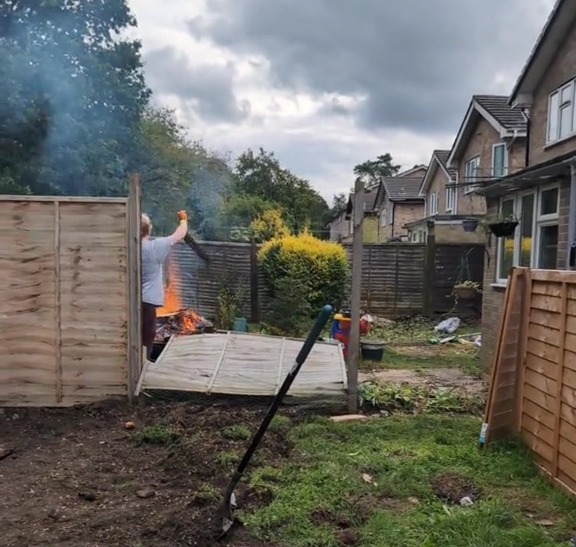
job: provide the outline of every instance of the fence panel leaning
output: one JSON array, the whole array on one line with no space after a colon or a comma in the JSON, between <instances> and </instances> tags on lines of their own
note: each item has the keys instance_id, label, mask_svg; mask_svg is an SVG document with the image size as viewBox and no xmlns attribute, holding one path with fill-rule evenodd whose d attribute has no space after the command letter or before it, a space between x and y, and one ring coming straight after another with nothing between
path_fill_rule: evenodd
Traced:
<instances>
[{"instance_id":1,"label":"fence panel leaning","mask_svg":"<svg viewBox=\"0 0 576 547\"><path fill-rule=\"evenodd\" d=\"M507 351L497 352L494 364L486 422L487 428L486 442L511 434L520 434L526 444L535 454L542 470L558 485L576 496L576 272L519 269L511 276L524 281L520 283L511 283L510 294L503 316L510 318L503 321L498 347L507 345ZM515 371L511 369L513 359L518 363Z\"/></svg>"},{"instance_id":2,"label":"fence panel leaning","mask_svg":"<svg viewBox=\"0 0 576 547\"><path fill-rule=\"evenodd\" d=\"M2 242L0 285L3 289L3 297L0 302L0 321L7 350L0 359L0 406L64 406L88 402L110 396L127 396L129 383L128 363L131 358L129 328L131 321L128 304L132 287L129 279L128 198L75 198L0 196L0 231Z\"/></svg>"}]
</instances>

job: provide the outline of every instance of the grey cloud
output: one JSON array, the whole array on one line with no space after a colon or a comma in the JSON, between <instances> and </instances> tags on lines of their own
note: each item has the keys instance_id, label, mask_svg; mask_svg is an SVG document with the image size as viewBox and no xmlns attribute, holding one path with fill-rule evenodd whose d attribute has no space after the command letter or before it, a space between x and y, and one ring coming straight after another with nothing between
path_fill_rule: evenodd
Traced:
<instances>
[{"instance_id":1,"label":"grey cloud","mask_svg":"<svg viewBox=\"0 0 576 547\"><path fill-rule=\"evenodd\" d=\"M334 93L367 97L354 114L361 125L369 128L380 127L398 128L429 133L457 128L471 95L475 93L507 93L527 57L552 5L552 0L386 0L306 0L207 0L206 14L189 22L189 30L197 38L206 39L237 53L264 55L270 61L272 82L279 87L316 93ZM495 80L496 72L504 75L507 84L498 85ZM339 110L336 105L327 104L327 111Z\"/></svg>"},{"instance_id":2,"label":"grey cloud","mask_svg":"<svg viewBox=\"0 0 576 547\"><path fill-rule=\"evenodd\" d=\"M238 101L234 93L234 69L232 65L203 65L191 66L184 55L171 46L150 51L145 57L147 79L152 88L159 93L172 94L177 96L193 109L197 115L208 121L217 122L238 122L247 116L250 111L250 105L248 101ZM190 101L194 103L191 107Z\"/></svg>"}]
</instances>

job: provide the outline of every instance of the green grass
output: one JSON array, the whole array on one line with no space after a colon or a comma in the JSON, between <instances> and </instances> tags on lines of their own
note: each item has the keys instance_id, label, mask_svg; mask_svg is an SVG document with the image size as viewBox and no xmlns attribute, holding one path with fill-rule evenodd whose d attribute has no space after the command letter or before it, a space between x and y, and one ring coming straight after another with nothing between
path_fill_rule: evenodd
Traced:
<instances>
[{"instance_id":1,"label":"green grass","mask_svg":"<svg viewBox=\"0 0 576 547\"><path fill-rule=\"evenodd\" d=\"M281 468L257 468L250 478L253 488L274 494L271 504L244 517L246 524L265 541L293 547L335 547L345 544L360 547L545 547L567 545L576 515L576 504L551 486L540 476L527 453L513 442L482 451L477 445L481 422L478 418L431 415L401 416L372 419L365 422L335 424L325 419L315 419L294 428L290 434L296 450L291 463ZM446 503L435 494L433 484L435 477L450 472L474 482L482 494L472 507ZM547 527L537 523L545 519Z\"/></svg>"},{"instance_id":2,"label":"green grass","mask_svg":"<svg viewBox=\"0 0 576 547\"><path fill-rule=\"evenodd\" d=\"M367 371L382 369L409 370L418 370L440 368L460 368L464 373L477 378L481 378L483 373L476 352L463 352L461 346L457 345L454 347L440 348L436 346L426 348L436 352L431 354L418 352L418 347L406 354L406 349L400 348L386 347L382 361L378 362L363 360L360 364L360 370Z\"/></svg>"}]
</instances>

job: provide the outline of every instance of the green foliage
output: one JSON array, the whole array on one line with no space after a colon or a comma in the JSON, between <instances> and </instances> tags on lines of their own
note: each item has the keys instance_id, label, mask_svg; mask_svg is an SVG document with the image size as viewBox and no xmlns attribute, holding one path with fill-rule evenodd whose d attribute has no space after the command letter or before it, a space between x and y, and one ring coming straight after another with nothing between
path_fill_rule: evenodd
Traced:
<instances>
[{"instance_id":1,"label":"green foliage","mask_svg":"<svg viewBox=\"0 0 576 547\"><path fill-rule=\"evenodd\" d=\"M218 297L217 316L217 325L220 330L229 330L233 328L234 320L240 316L241 312L243 296L244 291L241 285L230 281L226 281L221 284Z\"/></svg>"},{"instance_id":2,"label":"green foliage","mask_svg":"<svg viewBox=\"0 0 576 547\"><path fill-rule=\"evenodd\" d=\"M397 175L401 167L400 165L393 164L393 157L388 153L377 156L376 160L369 160L355 166L353 171L355 175L361 178L366 186L367 186L379 183L382 178Z\"/></svg>"},{"instance_id":3,"label":"green foliage","mask_svg":"<svg viewBox=\"0 0 576 547\"><path fill-rule=\"evenodd\" d=\"M88 0L81 2L55 0L38 2L6 0L0 8L0 150L0 184L17 193L118 195L125 194L127 175L132 166L136 129L142 112L148 100L149 92L144 83L139 42L126 39L127 30L136 25L125 0Z\"/></svg>"},{"instance_id":4,"label":"green foliage","mask_svg":"<svg viewBox=\"0 0 576 547\"><path fill-rule=\"evenodd\" d=\"M256 217L250 224L250 232L252 241L258 243L262 243L273 239L280 238L290 235L290 231L283 218L282 210L276 209L268 209Z\"/></svg>"},{"instance_id":5,"label":"green foliage","mask_svg":"<svg viewBox=\"0 0 576 547\"><path fill-rule=\"evenodd\" d=\"M234 425L226 427L222 430L222 434L226 439L234 441L240 441L249 439L251 436L251 430L247 426L239 425Z\"/></svg>"},{"instance_id":6,"label":"green foliage","mask_svg":"<svg viewBox=\"0 0 576 547\"><path fill-rule=\"evenodd\" d=\"M330 219L330 211L326 202L310 185L308 181L300 178L281 166L274 154L261 149L256 154L250 148L237 158L234 171L234 181L227 193L226 200L221 212L221 224L236 229L236 233L248 228L254 219L269 209L280 210L289 230L298 233L308 227L316 235L327 236L326 226Z\"/></svg>"},{"instance_id":7,"label":"green foliage","mask_svg":"<svg viewBox=\"0 0 576 547\"><path fill-rule=\"evenodd\" d=\"M470 394L463 390L414 385L372 382L361 384L360 391L361 404L392 412L439 412L462 413L480 413L484 407L484 400L478 394Z\"/></svg>"},{"instance_id":8,"label":"green foliage","mask_svg":"<svg viewBox=\"0 0 576 547\"><path fill-rule=\"evenodd\" d=\"M175 443L180 439L180 435L178 431L171 426L156 425L154 426L149 426L145 427L136 433L133 437L134 441L138 444L167 445Z\"/></svg>"},{"instance_id":9,"label":"green foliage","mask_svg":"<svg viewBox=\"0 0 576 547\"><path fill-rule=\"evenodd\" d=\"M291 328L287 332L306 329L307 325L303 320L312 318L321 307L327 304L339 305L344 296L348 279L348 258L343 247L335 243L323 241L307 233L296 236L289 236L267 242L259 252L259 261L266 281L275 299L271 323L275 326L280 321ZM289 317L292 313L295 317Z\"/></svg>"}]
</instances>

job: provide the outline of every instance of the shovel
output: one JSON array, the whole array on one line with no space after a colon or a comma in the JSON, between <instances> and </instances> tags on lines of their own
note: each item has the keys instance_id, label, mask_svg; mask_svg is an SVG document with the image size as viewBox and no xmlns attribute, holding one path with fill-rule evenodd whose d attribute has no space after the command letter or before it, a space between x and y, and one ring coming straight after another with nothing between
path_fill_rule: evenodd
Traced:
<instances>
[{"instance_id":1,"label":"shovel","mask_svg":"<svg viewBox=\"0 0 576 547\"><path fill-rule=\"evenodd\" d=\"M244 473L254 453L258 447L269 425L303 364L334 310L331 305L325 305L315 322L296 358L293 366L272 402L262 422L252 438L249 446L225 490L223 502L218 512L218 517L222 519L222 531L217 539L221 539L231 528L236 520L233 513L236 505L234 490Z\"/></svg>"}]
</instances>

